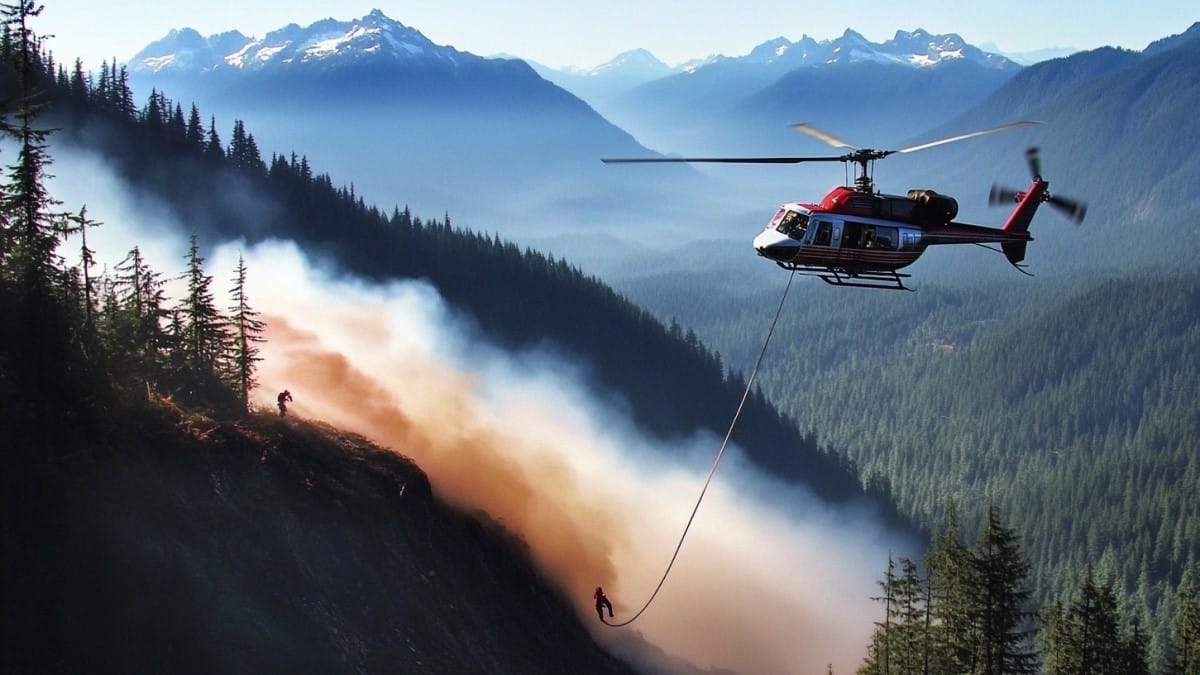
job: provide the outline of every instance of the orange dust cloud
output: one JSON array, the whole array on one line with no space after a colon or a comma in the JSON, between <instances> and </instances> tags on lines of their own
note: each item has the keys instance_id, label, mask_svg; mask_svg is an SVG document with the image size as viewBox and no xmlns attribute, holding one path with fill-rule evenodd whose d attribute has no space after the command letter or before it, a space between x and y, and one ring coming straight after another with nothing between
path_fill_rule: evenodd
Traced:
<instances>
[{"instance_id":1,"label":"orange dust cloud","mask_svg":"<svg viewBox=\"0 0 1200 675\"><path fill-rule=\"evenodd\" d=\"M386 370L375 371L372 377L354 368L343 355L322 350L313 334L296 330L282 316L267 316L270 359L282 367L271 371L271 379L285 383L298 399L292 407L298 414L316 417L344 428L354 430L413 458L429 476L436 494L460 507L481 509L524 538L550 575L567 588L584 588L597 583L618 583L609 548L622 537L621 519L601 503L583 496L576 484L580 479L563 460L545 448L525 447L523 441L481 423L466 392L440 389L437 400L417 422L408 416L385 385L375 378L386 377ZM521 451L523 461L506 451L502 447ZM442 371L421 378L447 376Z\"/></svg>"}]
</instances>

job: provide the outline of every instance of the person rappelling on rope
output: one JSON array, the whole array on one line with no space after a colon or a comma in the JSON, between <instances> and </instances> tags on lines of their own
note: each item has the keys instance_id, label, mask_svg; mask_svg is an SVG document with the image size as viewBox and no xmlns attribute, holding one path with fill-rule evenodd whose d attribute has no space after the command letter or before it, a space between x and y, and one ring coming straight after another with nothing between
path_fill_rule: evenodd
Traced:
<instances>
[{"instance_id":1,"label":"person rappelling on rope","mask_svg":"<svg viewBox=\"0 0 1200 675\"><path fill-rule=\"evenodd\" d=\"M277 395L277 404L280 416L286 416L287 410L286 402L294 401L289 390L285 389Z\"/></svg>"},{"instance_id":2,"label":"person rappelling on rope","mask_svg":"<svg viewBox=\"0 0 1200 675\"><path fill-rule=\"evenodd\" d=\"M606 623L604 617L604 609L607 608L610 619L613 617L613 610L611 602L609 601L601 587L597 586L594 594L596 610L601 621Z\"/></svg>"}]
</instances>

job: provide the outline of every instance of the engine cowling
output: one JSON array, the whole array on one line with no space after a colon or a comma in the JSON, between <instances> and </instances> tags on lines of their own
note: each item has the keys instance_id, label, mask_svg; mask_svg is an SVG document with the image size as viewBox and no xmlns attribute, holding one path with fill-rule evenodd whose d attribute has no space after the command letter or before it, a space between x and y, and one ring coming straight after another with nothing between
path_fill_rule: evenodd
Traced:
<instances>
[{"instance_id":1,"label":"engine cowling","mask_svg":"<svg viewBox=\"0 0 1200 675\"><path fill-rule=\"evenodd\" d=\"M954 198L940 194L930 189L913 189L908 191L907 198L916 202L913 212L913 219L925 222L949 222L957 216L958 210L957 202Z\"/></svg>"}]
</instances>

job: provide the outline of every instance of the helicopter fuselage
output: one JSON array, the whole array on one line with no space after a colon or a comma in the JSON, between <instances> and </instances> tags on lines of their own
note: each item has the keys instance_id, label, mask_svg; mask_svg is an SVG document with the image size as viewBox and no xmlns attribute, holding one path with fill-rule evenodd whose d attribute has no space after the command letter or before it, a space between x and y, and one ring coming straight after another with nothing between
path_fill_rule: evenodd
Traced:
<instances>
[{"instance_id":1,"label":"helicopter fuselage","mask_svg":"<svg viewBox=\"0 0 1200 675\"><path fill-rule=\"evenodd\" d=\"M1076 224L1082 222L1087 210L1086 203L1048 193L1048 182L1042 178L1036 147L1027 148L1026 155L1033 181L1025 192L992 185L989 203L1016 202L1016 206L1000 229L956 222L958 206L954 199L930 190L911 190L903 196L876 193L871 171L874 162L894 154L913 152L979 136L1042 123L1023 120L893 150L858 148L805 122L792 127L832 146L850 150L837 156L739 157L653 157L601 159L606 163L678 163L795 164L811 162L839 162L859 167L853 184L834 188L817 204L794 202L783 204L764 230L753 239L757 253L794 272L816 276L830 284L906 290L900 270L914 263L930 245L975 244L1001 253L1019 272L1023 267L1032 219L1040 204L1046 202L1067 213ZM999 244L998 250L988 244Z\"/></svg>"},{"instance_id":2,"label":"helicopter fuselage","mask_svg":"<svg viewBox=\"0 0 1200 675\"><path fill-rule=\"evenodd\" d=\"M785 268L815 275L835 285L865 285L903 288L900 270L912 264L932 245L998 243L1004 246L1021 246L1032 239L1026 227L994 228L956 222L957 206L953 199L929 190L912 190L905 196L860 193L846 187L839 187L830 192L819 204L787 203L782 205L762 232L755 237L753 244L758 253ZM1035 201L1024 199L1045 186L1043 180L1021 195L1019 210L1025 210L1031 219Z\"/></svg>"}]
</instances>

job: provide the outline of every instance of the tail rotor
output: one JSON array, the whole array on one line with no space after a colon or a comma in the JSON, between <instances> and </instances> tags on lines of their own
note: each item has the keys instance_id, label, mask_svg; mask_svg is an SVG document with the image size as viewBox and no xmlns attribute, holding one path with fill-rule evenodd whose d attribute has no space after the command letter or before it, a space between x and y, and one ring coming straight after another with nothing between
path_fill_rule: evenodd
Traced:
<instances>
[{"instance_id":1,"label":"tail rotor","mask_svg":"<svg viewBox=\"0 0 1200 675\"><path fill-rule=\"evenodd\" d=\"M1053 195L1045 192L1042 200L1054 207L1065 215L1076 225L1082 224L1087 212L1087 206L1084 202L1065 197ZM1025 197L1027 193L993 183L989 195L989 204L994 205L1017 202ZM1032 147L1026 150L1026 158L1030 172L1035 183L1043 181L1041 174L1041 168L1038 148Z\"/></svg>"}]
</instances>

